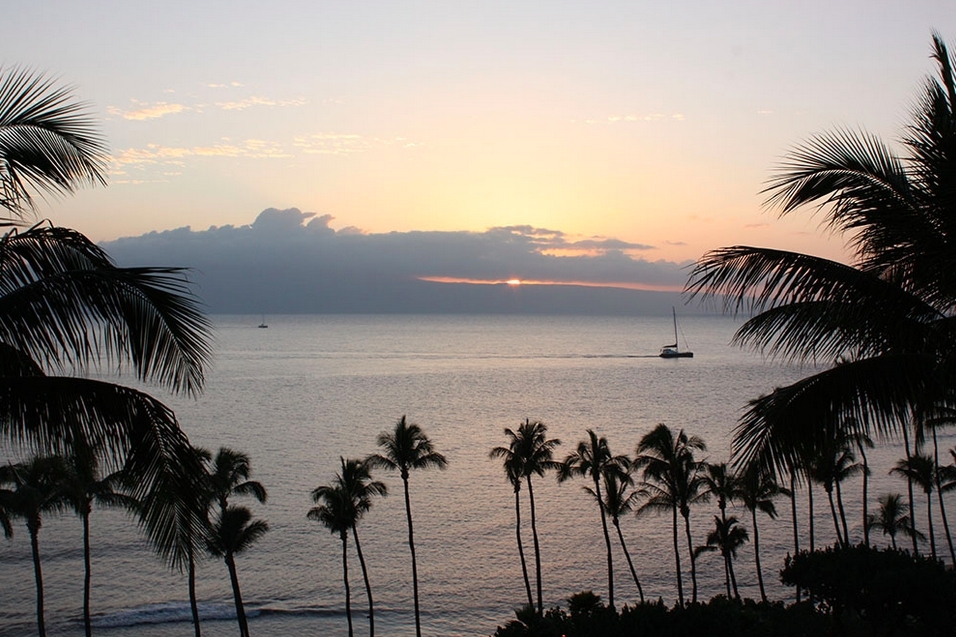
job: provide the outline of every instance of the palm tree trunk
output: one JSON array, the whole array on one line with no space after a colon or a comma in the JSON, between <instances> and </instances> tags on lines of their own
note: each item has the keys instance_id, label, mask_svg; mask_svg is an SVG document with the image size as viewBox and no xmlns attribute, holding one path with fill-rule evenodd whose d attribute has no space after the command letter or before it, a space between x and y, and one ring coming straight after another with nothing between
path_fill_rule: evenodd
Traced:
<instances>
[{"instance_id":1,"label":"palm tree trunk","mask_svg":"<svg viewBox=\"0 0 956 637\"><path fill-rule=\"evenodd\" d=\"M794 556L799 553L799 541L798 520L796 500L796 474L795 470L791 468L790 473L790 484L791 496L790 494L794 547ZM795 597L798 604L801 600L801 591L799 586L796 586Z\"/></svg>"},{"instance_id":2,"label":"palm tree trunk","mask_svg":"<svg viewBox=\"0 0 956 637\"><path fill-rule=\"evenodd\" d=\"M90 600L91 584L91 566L90 543L90 533L89 510L85 510L81 515L83 530L84 572L84 598L83 602L84 624L86 637L92 637Z\"/></svg>"},{"instance_id":3,"label":"palm tree trunk","mask_svg":"<svg viewBox=\"0 0 956 637\"><path fill-rule=\"evenodd\" d=\"M944 527L945 535L951 555L951 563L956 569L956 554L946 512L943 495L939 468L938 441L936 428L934 425L933 430L934 456L934 465L935 469L934 473L936 489L942 522Z\"/></svg>"},{"instance_id":4,"label":"palm tree trunk","mask_svg":"<svg viewBox=\"0 0 956 637\"><path fill-rule=\"evenodd\" d=\"M31 546L34 569L36 592L36 608L38 633L39 637L45 637L44 606L42 575L38 541L39 523L35 524L31 522L28 526L28 528L31 539Z\"/></svg>"},{"instance_id":5,"label":"palm tree trunk","mask_svg":"<svg viewBox=\"0 0 956 637\"><path fill-rule=\"evenodd\" d=\"M693 545L691 535L689 519L689 511L686 515L682 510L681 513L685 522L685 532L690 553L691 572L692 582L692 604L696 604L697 600L697 595L698 589L696 573L696 561L693 550Z\"/></svg>"},{"instance_id":6,"label":"palm tree trunk","mask_svg":"<svg viewBox=\"0 0 956 637\"><path fill-rule=\"evenodd\" d=\"M843 535L842 536L844 546L849 546L848 528L844 506L842 498L842 490L839 481L835 483L835 487L837 498L837 502L842 528Z\"/></svg>"},{"instance_id":7,"label":"palm tree trunk","mask_svg":"<svg viewBox=\"0 0 956 637\"><path fill-rule=\"evenodd\" d=\"M249 637L249 631L247 621L241 596L237 572L233 554L230 552L225 555L225 560L228 570L233 591L234 600L240 632L240 637Z\"/></svg>"},{"instance_id":8,"label":"palm tree trunk","mask_svg":"<svg viewBox=\"0 0 956 637\"><path fill-rule=\"evenodd\" d=\"M363 576L367 596L369 611L369 619L370 637L374 637L374 608L371 587L366 564L357 533L356 525L352 525L352 529L353 537Z\"/></svg>"},{"instance_id":9,"label":"palm tree trunk","mask_svg":"<svg viewBox=\"0 0 956 637\"><path fill-rule=\"evenodd\" d=\"M349 637L353 637L353 626L351 608L351 598L348 571L347 546L347 531L341 531L340 536L342 543L343 577L345 591L346 611Z\"/></svg>"},{"instance_id":10,"label":"palm tree trunk","mask_svg":"<svg viewBox=\"0 0 956 637\"><path fill-rule=\"evenodd\" d=\"M521 533L520 498L520 491L516 488L514 489L515 499L516 522L515 526L516 534L516 539L523 576L529 607L535 608L531 589L530 582L523 545Z\"/></svg>"},{"instance_id":11,"label":"palm tree trunk","mask_svg":"<svg viewBox=\"0 0 956 637\"><path fill-rule=\"evenodd\" d=\"M918 555L917 539L915 523L915 513L913 484L911 479L907 477L908 500L909 508L909 513L911 528L911 537L912 541L913 555ZM911 457L908 432L905 423L902 428L904 444L905 456L908 466L910 465Z\"/></svg>"},{"instance_id":12,"label":"palm tree trunk","mask_svg":"<svg viewBox=\"0 0 956 637\"><path fill-rule=\"evenodd\" d=\"M542 582L540 549L538 535L536 527L536 511L531 476L527 475L527 484L529 496L533 542L535 557L536 579L536 586L538 609L539 615L543 614Z\"/></svg>"},{"instance_id":13,"label":"palm tree trunk","mask_svg":"<svg viewBox=\"0 0 956 637\"><path fill-rule=\"evenodd\" d=\"M607 562L608 584L609 606L614 608L614 586L612 556L612 549L610 537L608 529L606 516L601 495L599 480L595 478L594 482L601 518L602 525L607 551Z\"/></svg>"},{"instance_id":14,"label":"palm tree trunk","mask_svg":"<svg viewBox=\"0 0 956 637\"><path fill-rule=\"evenodd\" d=\"M809 538L810 550L812 553L815 549L815 536L814 513L813 490L813 481L807 474L808 494L808 518Z\"/></svg>"},{"instance_id":15,"label":"palm tree trunk","mask_svg":"<svg viewBox=\"0 0 956 637\"><path fill-rule=\"evenodd\" d=\"M188 556L188 591L191 611L195 637L201 637L201 632L197 598L196 591L196 576L194 550L191 540L187 548Z\"/></svg>"},{"instance_id":16,"label":"palm tree trunk","mask_svg":"<svg viewBox=\"0 0 956 637\"><path fill-rule=\"evenodd\" d=\"M421 637L421 628L418 583L417 565L413 533L413 528L408 481L407 475L403 475L405 503L408 531L408 540L411 557L412 567L414 609L416 630L416 637Z\"/></svg>"},{"instance_id":17,"label":"palm tree trunk","mask_svg":"<svg viewBox=\"0 0 956 637\"><path fill-rule=\"evenodd\" d=\"M616 529L622 549L629 566L634 581L639 593L640 602L643 604L645 600L642 588L635 569L632 559L626 546L624 538L620 527L618 518L614 517L612 521Z\"/></svg>"},{"instance_id":18,"label":"palm tree trunk","mask_svg":"<svg viewBox=\"0 0 956 637\"><path fill-rule=\"evenodd\" d=\"M762 570L760 561L759 544L759 536L756 513L756 508L751 509L753 530L753 541L755 561L755 565L761 599L763 602L767 602L767 598L762 574Z\"/></svg>"},{"instance_id":19,"label":"palm tree trunk","mask_svg":"<svg viewBox=\"0 0 956 637\"><path fill-rule=\"evenodd\" d=\"M727 563L734 597L738 602L741 600L733 566L733 560L732 556L728 556L728 559Z\"/></svg>"},{"instance_id":20,"label":"palm tree trunk","mask_svg":"<svg viewBox=\"0 0 956 637\"><path fill-rule=\"evenodd\" d=\"M832 517L835 529L838 544L842 545L844 544L841 531L839 525L839 521L835 506L832 489L832 487L826 490Z\"/></svg>"},{"instance_id":21,"label":"palm tree trunk","mask_svg":"<svg viewBox=\"0 0 956 637\"><path fill-rule=\"evenodd\" d=\"M862 482L862 507L863 523L864 543L868 548L870 544L870 534L868 508L868 477L869 473L868 462L863 442L858 439L857 441L859 450L861 455L863 469Z\"/></svg>"},{"instance_id":22,"label":"palm tree trunk","mask_svg":"<svg viewBox=\"0 0 956 637\"><path fill-rule=\"evenodd\" d=\"M679 604L682 608L684 605L684 599L682 579L682 572L679 552L677 515L677 508L676 505L672 508L672 515L673 541L676 569L678 592Z\"/></svg>"},{"instance_id":23,"label":"palm tree trunk","mask_svg":"<svg viewBox=\"0 0 956 637\"><path fill-rule=\"evenodd\" d=\"M725 589L727 600L731 599L732 592L731 591L731 586L729 564L728 558L725 550L722 547L721 553L725 575Z\"/></svg>"},{"instance_id":24,"label":"palm tree trunk","mask_svg":"<svg viewBox=\"0 0 956 637\"><path fill-rule=\"evenodd\" d=\"M931 492L927 490L926 492L927 502L927 510L928 532L930 542L932 559L935 561L937 557L935 537L932 518L932 496Z\"/></svg>"}]
</instances>

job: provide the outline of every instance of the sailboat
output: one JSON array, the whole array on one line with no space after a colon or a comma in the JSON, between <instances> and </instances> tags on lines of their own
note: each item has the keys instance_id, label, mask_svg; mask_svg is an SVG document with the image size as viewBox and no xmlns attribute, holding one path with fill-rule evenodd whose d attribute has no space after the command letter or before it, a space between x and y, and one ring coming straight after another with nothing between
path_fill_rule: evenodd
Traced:
<instances>
[{"instance_id":1,"label":"sailboat","mask_svg":"<svg viewBox=\"0 0 956 637\"><path fill-rule=\"evenodd\" d=\"M662 346L659 355L662 358L693 358L693 352L689 351L680 351L678 343L678 332L676 316L676 309L672 307L673 322L674 328L674 344Z\"/></svg>"},{"instance_id":2,"label":"sailboat","mask_svg":"<svg viewBox=\"0 0 956 637\"><path fill-rule=\"evenodd\" d=\"M264 317L264 315L263 314L261 323L258 326L258 328L262 328L263 329L268 328L268 324L266 324Z\"/></svg>"}]
</instances>

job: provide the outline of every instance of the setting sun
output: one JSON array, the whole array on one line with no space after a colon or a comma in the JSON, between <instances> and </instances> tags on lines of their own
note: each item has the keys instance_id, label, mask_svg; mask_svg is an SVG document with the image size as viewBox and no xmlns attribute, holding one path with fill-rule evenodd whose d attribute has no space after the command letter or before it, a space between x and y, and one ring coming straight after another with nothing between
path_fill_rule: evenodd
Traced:
<instances>
[{"instance_id":1,"label":"setting sun","mask_svg":"<svg viewBox=\"0 0 956 637\"><path fill-rule=\"evenodd\" d=\"M511 279L506 282L506 283L511 286L517 286L522 284L520 283L522 283L520 279Z\"/></svg>"}]
</instances>

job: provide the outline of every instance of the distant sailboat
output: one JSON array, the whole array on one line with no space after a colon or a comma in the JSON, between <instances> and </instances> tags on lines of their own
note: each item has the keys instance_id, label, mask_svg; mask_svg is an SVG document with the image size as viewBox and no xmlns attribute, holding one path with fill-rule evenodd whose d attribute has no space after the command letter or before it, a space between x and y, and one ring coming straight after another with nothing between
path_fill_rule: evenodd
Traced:
<instances>
[{"instance_id":1,"label":"distant sailboat","mask_svg":"<svg viewBox=\"0 0 956 637\"><path fill-rule=\"evenodd\" d=\"M266 324L264 319L264 315L263 314L261 323L258 326L258 328L268 328L268 324Z\"/></svg>"},{"instance_id":2,"label":"distant sailboat","mask_svg":"<svg viewBox=\"0 0 956 637\"><path fill-rule=\"evenodd\" d=\"M681 351L679 348L678 332L676 316L676 310L672 307L673 322L674 328L674 344L662 346L659 355L662 358L693 358L693 352L689 351Z\"/></svg>"}]
</instances>

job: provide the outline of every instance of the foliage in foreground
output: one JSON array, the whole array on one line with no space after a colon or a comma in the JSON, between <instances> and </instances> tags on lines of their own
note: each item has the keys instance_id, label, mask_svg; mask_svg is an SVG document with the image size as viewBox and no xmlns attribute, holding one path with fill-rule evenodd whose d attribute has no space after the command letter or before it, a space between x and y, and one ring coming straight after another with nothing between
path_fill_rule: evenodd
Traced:
<instances>
[{"instance_id":1,"label":"foliage in foreground","mask_svg":"<svg viewBox=\"0 0 956 637\"><path fill-rule=\"evenodd\" d=\"M813 600L786 606L780 602L739 601L719 596L707 603L667 606L660 600L618 610L602 604L599 596L588 590L569 597L567 610L555 607L539 617L529 606L516 611L516 618L496 630L494 637L677 637L702 633L711 637L795 637L825 635L856 637L930 637L951 635L956 622L956 573L941 562L894 549L880 550L862 545L800 553L787 560L780 577L784 584L802 587Z\"/></svg>"},{"instance_id":2,"label":"foliage in foreground","mask_svg":"<svg viewBox=\"0 0 956 637\"><path fill-rule=\"evenodd\" d=\"M787 560L780 577L785 584L801 586L816 600L819 610L833 618L837 634L862 635L951 635L956 623L956 572L947 569L942 562L896 549L879 550L862 545L837 547L811 552L802 552Z\"/></svg>"},{"instance_id":3,"label":"foliage in foreground","mask_svg":"<svg viewBox=\"0 0 956 637\"><path fill-rule=\"evenodd\" d=\"M548 610L541 619L527 609L516 611L517 618L498 628L493 637L681 637L697 634L712 637L807 637L827 634L832 623L827 616L817 612L807 603L785 606L781 603L767 603L748 600L740 602L718 595L709 602L669 608L660 600L634 606L625 606L619 611L602 604L599 597L589 590L572 596L569 600L568 611L556 607Z\"/></svg>"}]
</instances>

